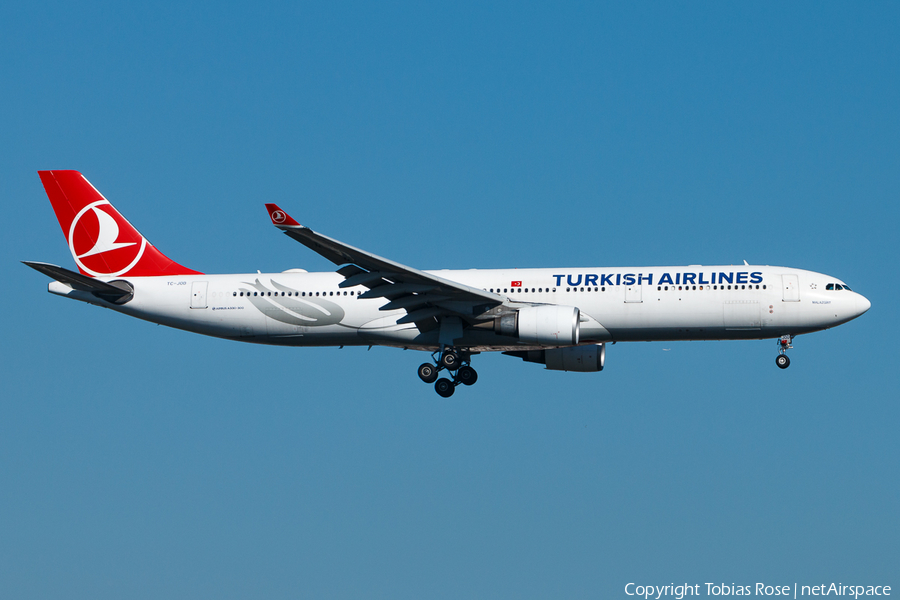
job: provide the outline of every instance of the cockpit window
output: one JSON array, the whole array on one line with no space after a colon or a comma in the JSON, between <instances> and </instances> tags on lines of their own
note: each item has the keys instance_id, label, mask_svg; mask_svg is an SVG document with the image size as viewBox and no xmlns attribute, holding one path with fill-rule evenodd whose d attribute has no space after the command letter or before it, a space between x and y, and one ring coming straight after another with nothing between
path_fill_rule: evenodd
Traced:
<instances>
[{"instance_id":1,"label":"cockpit window","mask_svg":"<svg viewBox=\"0 0 900 600\"><path fill-rule=\"evenodd\" d=\"M844 285L843 284L843 289L849 291L853 291L848 287L850 286Z\"/></svg>"},{"instance_id":2,"label":"cockpit window","mask_svg":"<svg viewBox=\"0 0 900 600\"><path fill-rule=\"evenodd\" d=\"M835 290L834 289L835 284L833 283L828 283L826 286L826 290L831 291Z\"/></svg>"}]
</instances>

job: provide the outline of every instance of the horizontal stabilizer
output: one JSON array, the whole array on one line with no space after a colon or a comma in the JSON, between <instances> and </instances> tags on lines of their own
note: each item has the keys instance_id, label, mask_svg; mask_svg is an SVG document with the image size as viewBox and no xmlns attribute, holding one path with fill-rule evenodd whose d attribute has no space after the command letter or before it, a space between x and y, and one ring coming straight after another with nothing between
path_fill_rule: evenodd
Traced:
<instances>
[{"instance_id":1,"label":"horizontal stabilizer","mask_svg":"<svg viewBox=\"0 0 900 600\"><path fill-rule=\"evenodd\" d=\"M104 282L52 264L29 261L21 261L26 265L76 290L89 292L104 300L117 304L123 304L133 298L133 290L130 285L123 281L113 284Z\"/></svg>"}]
</instances>

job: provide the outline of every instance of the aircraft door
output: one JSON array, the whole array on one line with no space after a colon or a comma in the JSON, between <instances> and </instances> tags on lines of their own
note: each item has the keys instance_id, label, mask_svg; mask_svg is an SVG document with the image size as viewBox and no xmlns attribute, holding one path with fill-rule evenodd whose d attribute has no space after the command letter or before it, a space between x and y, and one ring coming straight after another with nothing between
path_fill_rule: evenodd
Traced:
<instances>
[{"instance_id":1,"label":"aircraft door","mask_svg":"<svg viewBox=\"0 0 900 600\"><path fill-rule=\"evenodd\" d=\"M192 283L191 298L191 302L190 307L193 309L203 309L207 308L207 292L208 282L200 282L196 281Z\"/></svg>"},{"instance_id":2,"label":"aircraft door","mask_svg":"<svg viewBox=\"0 0 900 600\"><path fill-rule=\"evenodd\" d=\"M800 302L799 291L798 275L782 275L783 301L788 302Z\"/></svg>"}]
</instances>

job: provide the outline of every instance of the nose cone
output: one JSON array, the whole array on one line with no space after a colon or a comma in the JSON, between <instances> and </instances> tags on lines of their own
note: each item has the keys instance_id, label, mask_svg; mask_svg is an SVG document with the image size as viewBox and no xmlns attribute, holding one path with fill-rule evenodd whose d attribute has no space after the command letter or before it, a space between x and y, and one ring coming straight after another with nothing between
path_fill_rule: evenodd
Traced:
<instances>
[{"instance_id":1,"label":"nose cone","mask_svg":"<svg viewBox=\"0 0 900 600\"><path fill-rule=\"evenodd\" d=\"M863 296L857 293L856 308L857 316L861 315L868 311L871 306L871 302Z\"/></svg>"}]
</instances>

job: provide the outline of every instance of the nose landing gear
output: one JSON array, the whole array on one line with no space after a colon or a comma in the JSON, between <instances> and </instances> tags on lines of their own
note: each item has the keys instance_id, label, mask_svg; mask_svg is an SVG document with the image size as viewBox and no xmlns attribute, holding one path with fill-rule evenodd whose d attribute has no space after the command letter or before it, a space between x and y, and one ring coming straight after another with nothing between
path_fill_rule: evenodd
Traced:
<instances>
[{"instance_id":1,"label":"nose landing gear","mask_svg":"<svg viewBox=\"0 0 900 600\"><path fill-rule=\"evenodd\" d=\"M794 335L784 335L778 340L779 350L779 354L776 358L776 364L779 368L784 369L788 368L790 365L790 360L786 353L787 349L792 349L791 343Z\"/></svg>"},{"instance_id":2,"label":"nose landing gear","mask_svg":"<svg viewBox=\"0 0 900 600\"><path fill-rule=\"evenodd\" d=\"M461 384L466 385L473 385L477 380L477 372L470 366L471 356L468 352L459 352L452 348L446 348L440 354L439 359L435 359L437 351L432 356L435 360L434 364L430 363L424 363L418 367L418 375L422 381L429 384L434 383L435 390L441 397L448 398L453 395L456 387ZM440 371L446 369L451 375L453 380L445 378L438 379Z\"/></svg>"}]
</instances>

